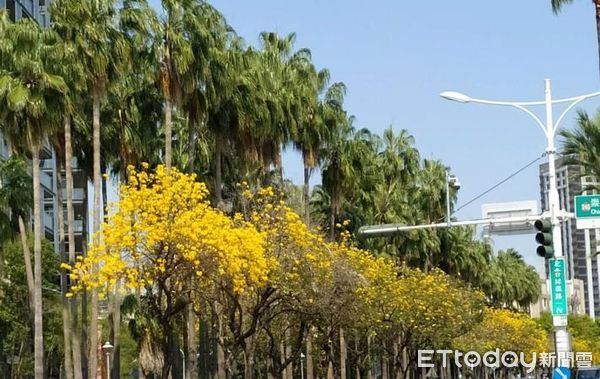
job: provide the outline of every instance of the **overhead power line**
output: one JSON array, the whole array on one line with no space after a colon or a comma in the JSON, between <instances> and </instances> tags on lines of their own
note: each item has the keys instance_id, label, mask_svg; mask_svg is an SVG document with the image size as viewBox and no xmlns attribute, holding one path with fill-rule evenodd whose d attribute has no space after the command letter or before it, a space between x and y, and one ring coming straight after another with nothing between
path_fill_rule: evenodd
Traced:
<instances>
[{"instance_id":1,"label":"overhead power line","mask_svg":"<svg viewBox=\"0 0 600 379\"><path fill-rule=\"evenodd\" d=\"M529 167L537 162L541 159L547 155L545 153L535 159L519 169L515 172L499 182L491 187L454 210L455 213L479 199L500 186L514 177Z\"/></svg>"}]
</instances>

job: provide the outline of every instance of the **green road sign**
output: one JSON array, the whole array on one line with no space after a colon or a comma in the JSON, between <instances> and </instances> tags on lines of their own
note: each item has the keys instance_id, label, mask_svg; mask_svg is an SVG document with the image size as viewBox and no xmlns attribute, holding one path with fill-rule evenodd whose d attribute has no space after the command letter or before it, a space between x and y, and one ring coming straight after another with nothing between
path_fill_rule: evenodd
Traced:
<instances>
[{"instance_id":1,"label":"green road sign","mask_svg":"<svg viewBox=\"0 0 600 379\"><path fill-rule=\"evenodd\" d=\"M600 218L600 195L581 195L575 197L576 218Z\"/></svg>"},{"instance_id":2,"label":"green road sign","mask_svg":"<svg viewBox=\"0 0 600 379\"><path fill-rule=\"evenodd\" d=\"M565 263L564 257L552 259L548 260L549 264L549 268L552 310L553 316L566 316L568 313L567 290L566 286Z\"/></svg>"},{"instance_id":3,"label":"green road sign","mask_svg":"<svg viewBox=\"0 0 600 379\"><path fill-rule=\"evenodd\" d=\"M582 195L578 196L575 196L575 214L577 221L577 228L581 229L600 228L600 195Z\"/></svg>"}]
</instances>

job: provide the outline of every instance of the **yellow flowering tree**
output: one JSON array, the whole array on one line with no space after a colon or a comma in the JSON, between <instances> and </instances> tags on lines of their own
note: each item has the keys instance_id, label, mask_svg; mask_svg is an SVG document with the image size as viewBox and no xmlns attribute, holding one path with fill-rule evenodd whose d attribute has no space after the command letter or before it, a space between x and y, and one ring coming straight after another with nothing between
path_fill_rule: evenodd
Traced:
<instances>
[{"instance_id":1,"label":"yellow flowering tree","mask_svg":"<svg viewBox=\"0 0 600 379\"><path fill-rule=\"evenodd\" d=\"M479 323L468 333L455 339L453 344L458 350L465 351L476 351L481 354L498 349L503 352L508 351L530 354L534 352L542 352L547 350L547 336L545 331L529 315L504 309L487 308L484 313L483 321Z\"/></svg>"},{"instance_id":2,"label":"yellow flowering tree","mask_svg":"<svg viewBox=\"0 0 600 379\"><path fill-rule=\"evenodd\" d=\"M197 284L194 288L204 288L215 281L233 293L241 293L253 286L263 284L267 278L268 270L264 247L266 237L249 223L232 219L211 207L207 199L208 193L206 186L196 181L194 175L185 175L172 168L169 173L160 165L155 172L130 170L129 183L121 188L121 198L117 208L103 227L101 242L91 247L86 258L78 260L71 269L71 278L76 281L72 291L93 288L108 292L121 280L128 289L140 292L148 317L152 318L157 326L146 338L159 345L163 356L158 358L164 362L161 368L152 367L153 374L167 377L178 353L176 329L176 321L186 305L194 299L188 284L190 279Z\"/></svg>"},{"instance_id":3,"label":"yellow flowering tree","mask_svg":"<svg viewBox=\"0 0 600 379\"><path fill-rule=\"evenodd\" d=\"M374 326L374 330L385 350L384 354L391 356L393 372L397 377L401 372L404 377L411 365L416 362L418 349L437 348L447 348L453 339L469 331L471 327L481 319L485 295L469 288L463 283L436 269L426 273L418 269L403 267L398 268L379 265L378 270L373 274L379 277L368 290L372 293L368 294L369 302L373 308L370 321ZM405 350L408 361L403 359Z\"/></svg>"},{"instance_id":4,"label":"yellow flowering tree","mask_svg":"<svg viewBox=\"0 0 600 379\"><path fill-rule=\"evenodd\" d=\"M265 256L269 269L266 280L262 284L244 292L236 292L225 286L220 286L212 293L222 312L218 317L227 325L231 338L227 341L221 338L224 343L228 343L227 351L234 355L241 349L243 353L245 378L250 378L254 374L256 349L260 349L264 357L268 357L270 372L277 377L296 359L310 323L314 320L319 309L319 299L322 299L321 288L332 280L332 252L324 238L319 234L312 231L302 222L301 218L286 205L283 194L269 187L252 192L244 182L240 187L240 212L233 215L234 222L238 224L251 224L264 236ZM264 372L267 362L263 359L260 363L266 365L259 371ZM287 347L283 353L280 348L282 344Z\"/></svg>"}]
</instances>

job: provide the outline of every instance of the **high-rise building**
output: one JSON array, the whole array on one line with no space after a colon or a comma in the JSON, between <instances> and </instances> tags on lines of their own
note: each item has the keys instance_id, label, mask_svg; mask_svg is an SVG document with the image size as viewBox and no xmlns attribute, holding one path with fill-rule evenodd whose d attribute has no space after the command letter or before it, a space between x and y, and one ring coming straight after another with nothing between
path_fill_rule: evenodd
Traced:
<instances>
[{"instance_id":1,"label":"high-rise building","mask_svg":"<svg viewBox=\"0 0 600 379\"><path fill-rule=\"evenodd\" d=\"M567 266L567 279L579 279L583 281L584 286L586 313L600 317L600 255L595 255L600 249L600 230L587 230L577 229L575 220L568 220L562 223L562 244ZM570 164L562 157L556 161L556 173L557 187L559 194L560 208L570 212L574 212L574 197L583 194L593 182L591 177L582 176L581 166ZM548 163L539 166L539 171L541 202L541 208L543 212L548 211L548 194L549 188Z\"/></svg>"},{"instance_id":2,"label":"high-rise building","mask_svg":"<svg viewBox=\"0 0 600 379\"><path fill-rule=\"evenodd\" d=\"M65 224L65 236L67 231L66 224L67 217L66 212L66 196L64 174L64 169L60 174L62 179L63 193L63 205L59 206L56 194L58 190L58 177L59 173L57 167L56 152L46 141L42 147L40 154L40 166L41 172L40 182L42 190L42 217L43 229L46 239L53 243L56 252L60 251L58 220L58 211L62 208ZM77 164L76 158L73 162L73 178L74 182L73 199L75 218L75 239L76 245L75 249L77 253L82 253L87 236L87 219L88 215L87 198L87 177ZM51 0L0 0L0 9L8 10L9 18L14 21L24 18L30 18L35 20L42 26L47 27L50 23L48 9ZM6 159L11 155L10 142L0 134L0 159ZM68 248L68 243L65 237L65 252Z\"/></svg>"},{"instance_id":3,"label":"high-rise building","mask_svg":"<svg viewBox=\"0 0 600 379\"><path fill-rule=\"evenodd\" d=\"M0 0L0 9L5 9L8 11L8 15L11 21L15 21L24 18L29 18L37 21L41 25L45 27L49 26L50 23L48 11L48 6L51 0Z\"/></svg>"}]
</instances>

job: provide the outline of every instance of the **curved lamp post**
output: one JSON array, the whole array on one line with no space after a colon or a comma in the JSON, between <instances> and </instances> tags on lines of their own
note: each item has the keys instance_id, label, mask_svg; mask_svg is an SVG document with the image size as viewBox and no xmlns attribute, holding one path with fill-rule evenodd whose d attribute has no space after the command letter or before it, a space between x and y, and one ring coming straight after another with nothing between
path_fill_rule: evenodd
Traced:
<instances>
[{"instance_id":1,"label":"curved lamp post","mask_svg":"<svg viewBox=\"0 0 600 379\"><path fill-rule=\"evenodd\" d=\"M563 257L562 232L560 224L560 218L564 216L564 211L560 209L559 195L557 190L555 161L556 157L555 137L558 128L567 113L583 100L598 96L600 96L600 92L596 92L584 95L573 97L553 100L551 93L551 84L550 79L545 79L545 99L541 101L520 102L487 100L483 99L473 98L460 92L448 91L440 93L440 96L445 99L461 103L476 103L500 106L508 106L516 108L528 114L539 125L545 136L547 144L546 153L548 155L549 187L549 207L550 217L553 227L553 237L556 242L554 247L555 253L555 257ZM553 104L569 104L555 122L553 116ZM545 123L528 108L534 106L545 106ZM566 326L559 326L555 324L555 333L566 330ZM567 352L571 349L567 346Z\"/></svg>"}]
</instances>

